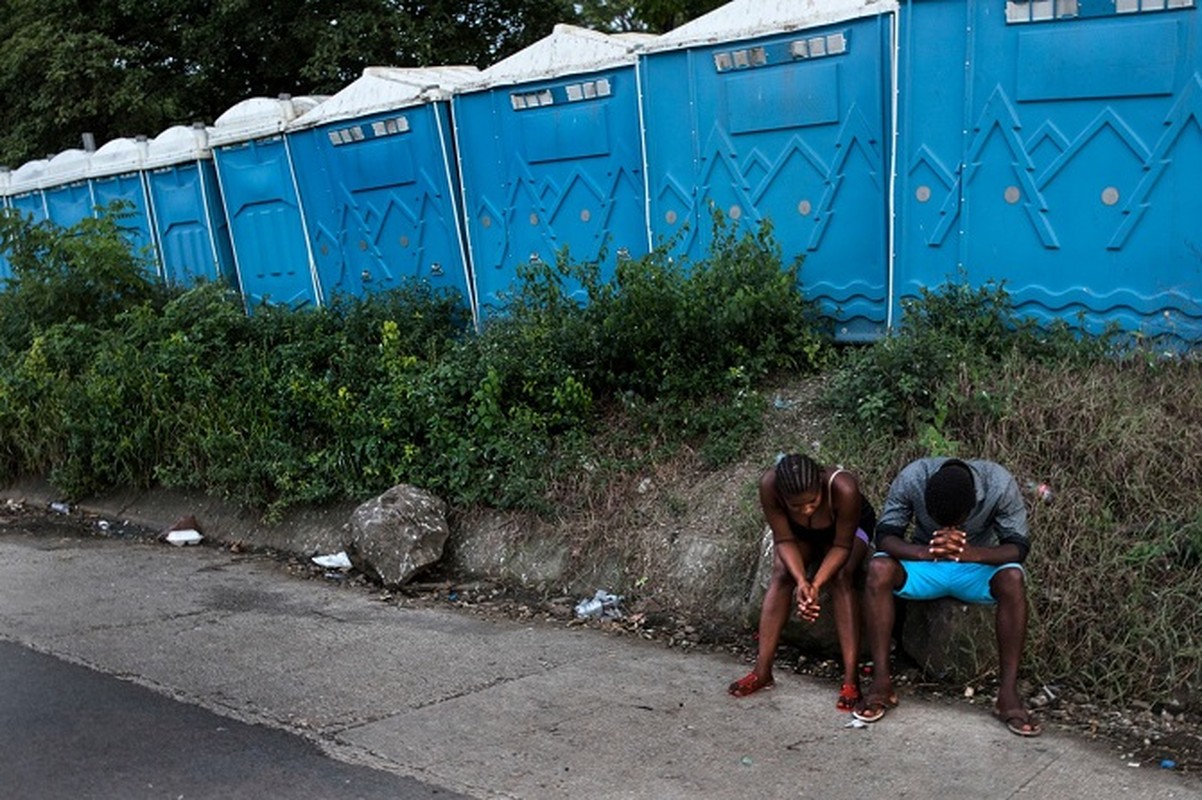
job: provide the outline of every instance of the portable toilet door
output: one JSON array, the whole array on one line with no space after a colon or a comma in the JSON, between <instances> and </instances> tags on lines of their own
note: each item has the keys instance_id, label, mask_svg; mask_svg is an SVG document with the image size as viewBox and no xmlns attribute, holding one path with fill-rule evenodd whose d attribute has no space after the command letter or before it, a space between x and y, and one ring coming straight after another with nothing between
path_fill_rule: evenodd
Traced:
<instances>
[{"instance_id":1,"label":"portable toilet door","mask_svg":"<svg viewBox=\"0 0 1202 800\"><path fill-rule=\"evenodd\" d=\"M162 278L150 212L150 203L146 178L143 170L149 144L144 139L119 138L107 142L92 154L89 164L88 176L97 213L107 213L118 203L119 210L115 219L133 254L145 263L148 273L156 278Z\"/></svg>"},{"instance_id":2,"label":"portable toilet door","mask_svg":"<svg viewBox=\"0 0 1202 800\"><path fill-rule=\"evenodd\" d=\"M1129 331L1202 342L1202 197L1195 188L1202 171L1202 33L1194 0L968 0L906 0L901 17L901 135L898 161L899 261L897 291L899 301L961 272L974 284L1001 279L1018 312L1045 323L1061 320L1097 333L1112 322Z\"/></svg>"},{"instance_id":3,"label":"portable toilet door","mask_svg":"<svg viewBox=\"0 0 1202 800\"><path fill-rule=\"evenodd\" d=\"M648 163L649 218L654 238L691 260L704 259L711 245L715 211L743 232L769 221L787 263L802 256L801 289L834 322L836 338L847 341L874 339L885 330L888 304L893 28L897 3L887 0L735 0L660 37L647 48L641 62Z\"/></svg>"},{"instance_id":4,"label":"portable toilet door","mask_svg":"<svg viewBox=\"0 0 1202 800\"><path fill-rule=\"evenodd\" d=\"M284 130L286 124L317 105L319 98L281 96L277 99L251 98L233 106L216 119L210 136L241 289L248 311L266 303L298 308L322 303L291 158Z\"/></svg>"},{"instance_id":5,"label":"portable toilet door","mask_svg":"<svg viewBox=\"0 0 1202 800\"><path fill-rule=\"evenodd\" d=\"M653 37L609 35L567 25L557 25L549 36L482 71L479 82L462 89L453 100L471 263L480 316L485 317L504 306L504 294L516 280L518 264L530 261L553 262L565 247L573 261L598 263L602 279L612 278L618 259L647 253L644 174L636 65L637 49Z\"/></svg>"},{"instance_id":6,"label":"portable toilet door","mask_svg":"<svg viewBox=\"0 0 1202 800\"><path fill-rule=\"evenodd\" d=\"M217 282L236 287L232 252L211 153L208 147L208 131L202 124L190 127L174 126L163 131L149 142L144 167L149 193L154 234L164 281L168 286L190 287L201 281Z\"/></svg>"},{"instance_id":7,"label":"portable toilet door","mask_svg":"<svg viewBox=\"0 0 1202 800\"><path fill-rule=\"evenodd\" d=\"M358 297L395 288L412 279L460 293L467 307L472 304L467 259L458 207L458 188L450 122L449 91L480 73L473 66L412 69L369 67L361 77L286 127L319 288L327 301L337 295Z\"/></svg>"},{"instance_id":8,"label":"portable toilet door","mask_svg":"<svg viewBox=\"0 0 1202 800\"><path fill-rule=\"evenodd\" d=\"M43 190L49 220L64 228L72 227L82 221L94 217L94 204L90 185L86 178L90 160L90 152L78 149L72 149L58 153L49 159L43 178Z\"/></svg>"},{"instance_id":9,"label":"portable toilet door","mask_svg":"<svg viewBox=\"0 0 1202 800\"><path fill-rule=\"evenodd\" d=\"M49 159L38 159L27 162L11 173L9 185L9 206L33 222L40 222L49 219L44 195L42 191L43 178Z\"/></svg>"}]
</instances>

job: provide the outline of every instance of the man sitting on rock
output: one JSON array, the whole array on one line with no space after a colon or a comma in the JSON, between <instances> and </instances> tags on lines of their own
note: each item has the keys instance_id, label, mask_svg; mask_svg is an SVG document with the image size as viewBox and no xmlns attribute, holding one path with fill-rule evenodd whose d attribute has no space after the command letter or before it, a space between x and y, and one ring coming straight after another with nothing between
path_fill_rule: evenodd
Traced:
<instances>
[{"instance_id":1,"label":"man sitting on rock","mask_svg":"<svg viewBox=\"0 0 1202 800\"><path fill-rule=\"evenodd\" d=\"M996 627L999 661L999 690L994 714L1017 736L1038 736L1043 730L1031 717L1018 693L1017 676L1027 628L1024 561L1029 549L1026 508L1014 477L1004 467L986 460L965 461L946 458L924 458L911 463L900 472L891 485L875 530L876 555L869 564L864 608L868 638L874 662L874 680L855 718L874 723L896 704L889 663L890 640L895 618L895 596L914 601L953 597L965 603L996 604ZM905 537L912 523L911 537Z\"/></svg>"}]
</instances>

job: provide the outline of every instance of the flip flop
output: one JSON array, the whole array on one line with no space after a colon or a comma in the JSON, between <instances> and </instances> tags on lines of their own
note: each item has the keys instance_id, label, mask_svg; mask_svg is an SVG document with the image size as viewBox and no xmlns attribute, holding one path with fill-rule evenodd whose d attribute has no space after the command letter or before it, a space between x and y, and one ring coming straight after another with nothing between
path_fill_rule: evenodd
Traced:
<instances>
[{"instance_id":1,"label":"flip flop","mask_svg":"<svg viewBox=\"0 0 1202 800\"><path fill-rule=\"evenodd\" d=\"M774 680L771 676L762 680L758 678L753 671L745 676L731 683L728 687L728 693L736 697L745 697L763 689L771 688L774 684Z\"/></svg>"},{"instance_id":2,"label":"flip flop","mask_svg":"<svg viewBox=\"0 0 1202 800\"><path fill-rule=\"evenodd\" d=\"M890 708L895 708L899 702L896 693L892 692L882 699L878 696L869 695L872 699L867 699L862 707L852 711L853 717L861 722L870 723L880 720Z\"/></svg>"},{"instance_id":3,"label":"flip flop","mask_svg":"<svg viewBox=\"0 0 1202 800\"><path fill-rule=\"evenodd\" d=\"M840 691L836 704L836 709L840 711L849 712L854 711L859 705L862 698L861 693L858 687L852 684L843 684Z\"/></svg>"},{"instance_id":4,"label":"flip flop","mask_svg":"<svg viewBox=\"0 0 1202 800\"><path fill-rule=\"evenodd\" d=\"M1030 712L1024 708L1017 708L1005 711L995 708L992 713L997 719L1003 722L1011 733L1023 737L1036 737L1042 734L1042 727L1034 721Z\"/></svg>"}]
</instances>

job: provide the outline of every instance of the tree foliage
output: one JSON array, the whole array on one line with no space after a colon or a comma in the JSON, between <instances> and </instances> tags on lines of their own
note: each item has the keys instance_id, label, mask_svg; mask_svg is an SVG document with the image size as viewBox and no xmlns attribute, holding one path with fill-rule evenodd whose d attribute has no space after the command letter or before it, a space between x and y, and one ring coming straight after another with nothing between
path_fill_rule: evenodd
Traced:
<instances>
[{"instance_id":1,"label":"tree foliage","mask_svg":"<svg viewBox=\"0 0 1202 800\"><path fill-rule=\"evenodd\" d=\"M724 4L728 0L585 0L576 4L581 24L598 30L618 32L643 31L654 33L663 33Z\"/></svg>"},{"instance_id":2,"label":"tree foliage","mask_svg":"<svg viewBox=\"0 0 1202 800\"><path fill-rule=\"evenodd\" d=\"M338 91L371 65L401 66L472 65L483 68L547 35L557 22L570 22L605 31L665 32L721 4L721 0L299 0L0 0L0 163L12 166L80 146L83 133L91 133L99 144L121 136L154 135L173 125L212 121L233 104L253 96L328 94Z\"/></svg>"},{"instance_id":3,"label":"tree foliage","mask_svg":"<svg viewBox=\"0 0 1202 800\"><path fill-rule=\"evenodd\" d=\"M82 133L91 132L99 143L121 136L154 135L171 125L213 120L232 105L247 97L334 93L371 65L412 66L467 64L484 67L548 34L555 23L577 19L568 0L431 0L50 0L0 0L0 163L15 167L26 161L80 146Z\"/></svg>"}]
</instances>

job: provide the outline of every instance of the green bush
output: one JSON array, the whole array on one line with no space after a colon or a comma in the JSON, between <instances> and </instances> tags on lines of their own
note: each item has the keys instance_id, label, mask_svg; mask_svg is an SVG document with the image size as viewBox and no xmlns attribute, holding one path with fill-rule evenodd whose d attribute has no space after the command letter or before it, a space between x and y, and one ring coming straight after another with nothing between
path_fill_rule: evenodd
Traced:
<instances>
[{"instance_id":1,"label":"green bush","mask_svg":"<svg viewBox=\"0 0 1202 800\"><path fill-rule=\"evenodd\" d=\"M867 436L889 435L924 439L928 450L953 455L956 442L947 436L948 418L977 409L993 415L1005 413L1011 386L995 379L1001 365L1011 358L1061 364L1093 363L1115 349L1111 337L1090 338L1060 322L1045 330L1017 316L1003 284L990 281L974 288L961 276L933 290L922 289L919 298L904 301L901 328L869 347L849 351L822 395L824 404L851 428Z\"/></svg>"},{"instance_id":2,"label":"green bush","mask_svg":"<svg viewBox=\"0 0 1202 800\"><path fill-rule=\"evenodd\" d=\"M152 280L153 269L145 256L134 253L120 223L129 213L118 203L98 218L88 218L66 229L47 221L35 222L14 209L0 211L0 248L13 272L0 293L0 342L18 350L28 345L34 333L57 323L74 322L101 327L110 327L122 312L146 303L163 303L168 293Z\"/></svg>"},{"instance_id":3,"label":"green bush","mask_svg":"<svg viewBox=\"0 0 1202 800\"><path fill-rule=\"evenodd\" d=\"M613 282L601 283L595 266L568 261L523 266L507 313L473 334L461 298L417 284L362 300L340 298L328 307L301 312L266 306L247 317L235 293L207 284L169 298L149 282L114 224L94 220L66 230L9 220L16 277L0 299L0 332L14 357L0 372L0 446L7 474L44 473L74 497L116 486L162 485L200 489L250 506L277 511L294 504L359 498L405 480L442 493L452 501L549 510L549 486L585 461L600 421L627 412L653 445L647 453L694 443L713 464L729 460L759 427L762 404L754 383L772 369L811 368L824 349L811 309L798 292L797 268L784 269L768 231L742 238L719 231L713 256L683 272L662 251L636 261L624 261Z\"/></svg>"}]
</instances>

